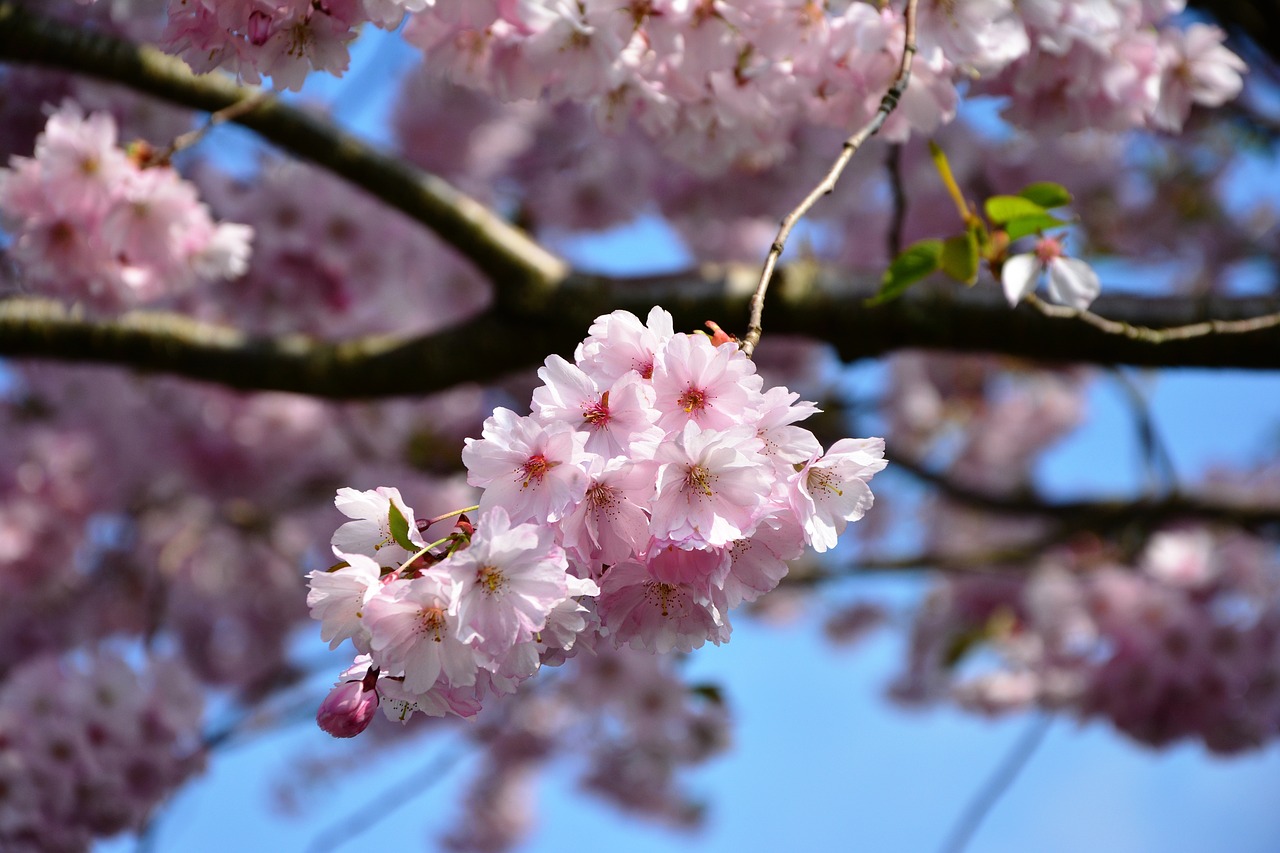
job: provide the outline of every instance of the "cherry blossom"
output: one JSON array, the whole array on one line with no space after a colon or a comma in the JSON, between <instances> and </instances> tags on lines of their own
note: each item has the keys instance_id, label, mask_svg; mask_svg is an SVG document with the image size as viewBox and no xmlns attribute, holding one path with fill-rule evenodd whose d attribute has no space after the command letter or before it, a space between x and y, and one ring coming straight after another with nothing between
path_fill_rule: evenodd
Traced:
<instances>
[{"instance_id":1,"label":"cherry blossom","mask_svg":"<svg viewBox=\"0 0 1280 853\"><path fill-rule=\"evenodd\" d=\"M562 422L543 424L529 417L520 417L508 409L500 408L485 422L482 440L468 439L461 457L469 472L468 483L486 489L481 504L482 513L496 506L504 507L513 519L523 521L538 518L553 522L560 520L584 495L588 478L583 466L587 435Z\"/></svg>"},{"instance_id":2,"label":"cherry blossom","mask_svg":"<svg viewBox=\"0 0 1280 853\"><path fill-rule=\"evenodd\" d=\"M808 463L799 471L790 505L803 526L806 541L819 553L832 549L848 523L859 520L871 506L873 499L867 480L885 467L883 439L842 439L831 446L823 456Z\"/></svg>"},{"instance_id":3,"label":"cherry blossom","mask_svg":"<svg viewBox=\"0 0 1280 853\"><path fill-rule=\"evenodd\" d=\"M459 638L460 624L457 614L457 600L451 583L439 574L428 574L421 577L389 583L365 604L365 620L371 635L370 643L373 661L390 674L403 674L405 688L419 694L427 693L443 675L451 687L464 687L474 683L478 664L474 650Z\"/></svg>"},{"instance_id":4,"label":"cherry blossom","mask_svg":"<svg viewBox=\"0 0 1280 853\"><path fill-rule=\"evenodd\" d=\"M566 575L567 563L563 550L553 544L551 530L531 524L512 525L505 511L499 506L481 516L469 547L450 556L438 569L452 577L458 595L456 608L460 639L465 643L475 640L474 648L496 655L516 644L532 640L537 632L543 629L552 610L568 596Z\"/></svg>"},{"instance_id":5,"label":"cherry blossom","mask_svg":"<svg viewBox=\"0 0 1280 853\"><path fill-rule=\"evenodd\" d=\"M404 536L411 544L420 547L426 544L417 527L413 511L405 502L397 488L379 487L373 490L361 491L350 488L339 489L334 503L337 509L352 520L340 526L331 538L331 546L336 554L349 559L353 554L372 558L379 566L396 567L410 557L410 552L397 542L391 527L392 506L406 524Z\"/></svg>"},{"instance_id":6,"label":"cherry blossom","mask_svg":"<svg viewBox=\"0 0 1280 853\"><path fill-rule=\"evenodd\" d=\"M249 226L213 222L208 207L199 201L195 188L167 166L142 167L117 146L117 126L112 116L103 112L86 115L79 105L69 100L50 115L44 132L38 137L34 157L12 157L8 169L0 169L0 220L13 236L11 254L26 282L39 289L87 300L103 309L158 300L193 287L197 282L238 277L246 271L252 230Z\"/></svg>"},{"instance_id":7,"label":"cherry blossom","mask_svg":"<svg viewBox=\"0 0 1280 853\"><path fill-rule=\"evenodd\" d=\"M1048 270L1048 292L1052 301L1085 311L1100 292L1100 282L1096 273L1085 261L1064 256L1060 241L1046 236L1038 241L1034 252L1016 255L1005 261L1001 275L1004 292L1011 306L1015 306L1034 290L1043 272Z\"/></svg>"},{"instance_id":8,"label":"cherry blossom","mask_svg":"<svg viewBox=\"0 0 1280 853\"><path fill-rule=\"evenodd\" d=\"M308 576L311 585L306 599L313 618L321 622L321 638L329 642L332 650L345 640L351 639L357 651L368 653L369 633L362 619L364 606L379 589L381 569L373 559L358 553L345 554L346 565L324 572L312 572Z\"/></svg>"},{"instance_id":9,"label":"cherry blossom","mask_svg":"<svg viewBox=\"0 0 1280 853\"><path fill-rule=\"evenodd\" d=\"M720 432L700 427L690 420L671 441L660 446L654 458L659 464L656 495L650 531L655 538L691 543L697 546L722 547L753 532L760 514L760 501L768 492L768 480L761 452L762 444L751 428L740 427Z\"/></svg>"}]
</instances>

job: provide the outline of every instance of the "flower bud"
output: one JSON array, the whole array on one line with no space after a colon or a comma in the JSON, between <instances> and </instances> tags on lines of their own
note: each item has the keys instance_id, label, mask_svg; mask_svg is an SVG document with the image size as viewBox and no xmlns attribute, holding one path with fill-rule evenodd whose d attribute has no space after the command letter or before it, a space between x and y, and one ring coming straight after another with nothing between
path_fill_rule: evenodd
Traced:
<instances>
[{"instance_id":1,"label":"flower bud","mask_svg":"<svg viewBox=\"0 0 1280 853\"><path fill-rule=\"evenodd\" d=\"M323 701L317 713L317 722L320 728L334 737L347 738L356 736L367 728L372 720L379 703L378 693L371 689L367 690L361 681L347 681L339 684L333 688Z\"/></svg>"}]
</instances>

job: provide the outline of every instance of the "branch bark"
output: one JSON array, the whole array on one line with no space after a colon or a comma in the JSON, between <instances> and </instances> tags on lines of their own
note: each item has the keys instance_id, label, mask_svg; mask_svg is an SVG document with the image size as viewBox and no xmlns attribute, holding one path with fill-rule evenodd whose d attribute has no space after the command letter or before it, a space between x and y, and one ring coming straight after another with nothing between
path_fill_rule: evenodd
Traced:
<instances>
[{"instance_id":1,"label":"branch bark","mask_svg":"<svg viewBox=\"0 0 1280 853\"><path fill-rule=\"evenodd\" d=\"M700 328L704 320L744 316L757 271L749 265L727 265L650 278L614 278L576 274L548 292L535 311L494 310L459 327L431 334L379 335L330 342L300 335L265 338L174 314L136 311L113 320L100 320L48 299L16 298L0 301L0 355L113 365L213 382L244 390L281 390L337 399L374 398L427 393L468 381L485 382L539 364L552 351L569 356L595 317L622 308L643 316L656 303L674 312L677 328ZM996 288L917 287L898 300L870 307L864 303L877 290L874 280L857 281L833 272L798 265L781 269L773 290L770 324L775 333L801 335L830 343L846 363L909 348L994 353L1044 361L1170 367L1280 369L1280 327L1152 344L1105 333L1071 319L1048 317L1026 306L1011 311ZM1099 312L1137 325L1172 326L1216 318L1235 319L1280 311L1280 298L1207 298L1103 296L1094 304Z\"/></svg>"},{"instance_id":2,"label":"branch bark","mask_svg":"<svg viewBox=\"0 0 1280 853\"><path fill-rule=\"evenodd\" d=\"M266 339L172 315L138 312L116 320L94 320L48 301L23 299L0 302L0 354L127 366L247 389L295 391L334 399L419 394L471 380L482 381L538 364L547 352L569 353L595 316L622 307L643 314L656 303L673 311L680 328L701 328L704 320L743 317L758 274L745 266L709 267L672 276L626 279L575 274L525 234L439 179L376 151L321 120L271 99L247 106L259 94L215 75L196 76L172 56L32 15L10 0L0 0L0 60L44 65L94 75L195 109L214 111L244 104L234 119L296 155L320 164L437 231L495 282L499 299L490 314L454 329L430 335L377 336L330 343L300 336ZM1280 368L1280 327L1154 344L1105 333L1071 318L1042 316L1027 306L1010 311L996 291L917 288L899 300L872 307L864 305L876 284L803 263L779 271L770 308L771 329L829 341L846 362L907 348L1000 353L1040 360L1166 367ZM1240 320L1280 311L1280 299L1102 297L1095 304L1099 314L1137 327L1181 326L1213 319Z\"/></svg>"}]
</instances>

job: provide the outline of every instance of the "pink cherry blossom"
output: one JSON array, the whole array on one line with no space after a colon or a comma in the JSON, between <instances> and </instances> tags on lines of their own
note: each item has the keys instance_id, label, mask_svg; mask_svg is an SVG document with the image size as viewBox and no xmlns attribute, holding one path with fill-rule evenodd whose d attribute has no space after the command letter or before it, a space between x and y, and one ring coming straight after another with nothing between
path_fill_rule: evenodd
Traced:
<instances>
[{"instance_id":1,"label":"pink cherry blossom","mask_svg":"<svg viewBox=\"0 0 1280 853\"><path fill-rule=\"evenodd\" d=\"M470 484L486 489L479 505L483 514L495 506L502 506L514 521L558 521L582 499L587 485L585 445L588 436L561 422L543 424L530 417L520 417L507 409L499 408L485 421L482 440L468 438L462 456Z\"/></svg>"},{"instance_id":2,"label":"pink cherry blossom","mask_svg":"<svg viewBox=\"0 0 1280 853\"><path fill-rule=\"evenodd\" d=\"M809 463L798 473L790 505L803 526L806 541L819 553L832 549L848 523L860 519L871 506L873 498L868 482L874 474L885 468L883 438L855 439L846 438L838 441L820 458Z\"/></svg>"},{"instance_id":3,"label":"pink cherry blossom","mask_svg":"<svg viewBox=\"0 0 1280 853\"><path fill-rule=\"evenodd\" d=\"M704 429L726 430L754 416L753 406L763 382L755 372L755 364L734 345L714 346L707 337L700 335L678 335L671 338L658 356L653 373L654 404L659 413L658 425L669 431L676 431L691 421Z\"/></svg>"},{"instance_id":4,"label":"pink cherry blossom","mask_svg":"<svg viewBox=\"0 0 1280 853\"><path fill-rule=\"evenodd\" d=\"M335 505L339 511L352 520L340 526L331 538L331 545L335 553L345 558L351 555L362 555L372 558L378 565L391 568L398 567L411 556L410 552L397 543L390 526L392 504L406 522L406 535L409 542L419 548L426 544L418 531L413 510L404 501L398 489L391 487L379 487L373 490L360 491L350 488L340 488L335 498Z\"/></svg>"},{"instance_id":5,"label":"pink cherry blossom","mask_svg":"<svg viewBox=\"0 0 1280 853\"><path fill-rule=\"evenodd\" d=\"M676 650L687 652L700 647L708 640L717 645L729 638L730 626L720 611L694 588L662 582L652 577L643 565L635 561L625 561L611 567L603 579L598 604L602 625L606 626L615 646L628 645L632 648L664 654Z\"/></svg>"},{"instance_id":6,"label":"pink cherry blossom","mask_svg":"<svg viewBox=\"0 0 1280 853\"><path fill-rule=\"evenodd\" d=\"M1170 29L1162 31L1161 45L1165 66L1161 81L1159 101L1154 110L1152 121L1159 128L1175 132L1181 129L1189 115L1193 104L1215 107L1235 98L1243 87L1242 75L1247 67L1242 59L1223 46L1226 34L1217 27L1194 23L1185 30Z\"/></svg>"},{"instance_id":7,"label":"pink cherry blossom","mask_svg":"<svg viewBox=\"0 0 1280 853\"><path fill-rule=\"evenodd\" d=\"M625 373L609 386L602 389L582 370L559 356L551 355L538 373L544 384L533 392L533 416L542 422L561 421L587 433L585 451L608 458L628 455L636 444L657 444L664 432L655 425L656 413L653 407L653 389L634 372Z\"/></svg>"},{"instance_id":8,"label":"pink cherry blossom","mask_svg":"<svg viewBox=\"0 0 1280 853\"><path fill-rule=\"evenodd\" d=\"M474 684L477 662L474 650L462 642L458 635L457 601L450 580L437 571L410 580L395 581L386 585L365 604L364 618L371 635L370 645L373 662L390 675L404 674L405 689L423 694L431 689L442 676L455 688Z\"/></svg>"},{"instance_id":9,"label":"pink cherry blossom","mask_svg":"<svg viewBox=\"0 0 1280 853\"><path fill-rule=\"evenodd\" d=\"M480 515L470 546L452 555L436 568L453 579L457 596L456 614L459 639L496 659L516 644L531 641L544 626L551 611L568 596L566 573L568 567L564 551L553 542L552 532L547 526L531 524L512 525L504 509L500 505Z\"/></svg>"},{"instance_id":10,"label":"pink cherry blossom","mask_svg":"<svg viewBox=\"0 0 1280 853\"><path fill-rule=\"evenodd\" d=\"M594 464L584 498L564 519L562 525L562 542L577 562L587 567L587 573L595 577L600 566L640 556L650 537L647 508L653 495L656 466L648 460L633 461L624 457Z\"/></svg>"},{"instance_id":11,"label":"pink cherry blossom","mask_svg":"<svg viewBox=\"0 0 1280 853\"><path fill-rule=\"evenodd\" d=\"M353 553L344 556L348 565L329 571L314 571L307 576L310 583L307 601L312 617L321 623L321 639L329 642L332 650L345 640L350 638L359 653L369 652L369 632L363 620L363 607L380 588L381 568L374 560L362 554Z\"/></svg>"},{"instance_id":12,"label":"pink cherry blossom","mask_svg":"<svg viewBox=\"0 0 1280 853\"><path fill-rule=\"evenodd\" d=\"M721 432L702 428L691 419L672 439L658 448L655 459L658 464L657 496L652 509L651 534L655 538L702 547L721 548L752 533L770 489L768 469L760 452L762 444L751 427L740 427Z\"/></svg>"},{"instance_id":13,"label":"pink cherry blossom","mask_svg":"<svg viewBox=\"0 0 1280 853\"><path fill-rule=\"evenodd\" d=\"M674 336L671 314L660 308L654 306L644 324L631 312L619 311L598 318L590 328L588 337L579 347L575 355L577 364L600 385L611 384L633 370L644 379L650 379L654 370L658 351Z\"/></svg>"},{"instance_id":14,"label":"pink cherry blossom","mask_svg":"<svg viewBox=\"0 0 1280 853\"><path fill-rule=\"evenodd\" d=\"M794 521L767 517L758 526L752 536L733 542L728 550L729 562L728 570L721 585L726 605L730 610L745 602L754 602L762 595L773 590L788 571L787 561L800 557L805 543L803 531Z\"/></svg>"}]
</instances>

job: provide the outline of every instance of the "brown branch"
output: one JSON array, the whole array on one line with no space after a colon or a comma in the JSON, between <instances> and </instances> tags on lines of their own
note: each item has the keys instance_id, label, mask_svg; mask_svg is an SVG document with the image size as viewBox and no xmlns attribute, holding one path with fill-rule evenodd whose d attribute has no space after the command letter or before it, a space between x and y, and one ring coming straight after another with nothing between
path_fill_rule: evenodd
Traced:
<instances>
[{"instance_id":1,"label":"brown branch","mask_svg":"<svg viewBox=\"0 0 1280 853\"><path fill-rule=\"evenodd\" d=\"M439 178L386 155L324 121L273 99L261 99L259 90L238 86L223 75L194 75L182 61L148 46L140 46L31 14L13 2L0 2L0 61L48 66L127 85L135 90L187 107L211 113L230 112L236 121L289 152L325 168L429 227L495 283L500 299L518 303L565 277L568 267L524 233ZM258 101L245 109L235 109L251 98Z\"/></svg>"},{"instance_id":2,"label":"brown branch","mask_svg":"<svg viewBox=\"0 0 1280 853\"><path fill-rule=\"evenodd\" d=\"M0 301L0 354L49 358L57 361L113 365L207 381L242 390L279 390L337 399L380 398L441 390L471 380L493 379L524 364L513 356L512 343L518 334L537 353L552 345L551 341L492 318L482 318L442 332L420 336L366 336L332 343L300 335L255 338L230 327L197 321L182 315L157 312L132 312L112 321L96 321L54 301L22 298Z\"/></svg>"},{"instance_id":3,"label":"brown branch","mask_svg":"<svg viewBox=\"0 0 1280 853\"><path fill-rule=\"evenodd\" d=\"M1077 319L1107 334L1117 335L1154 345L1212 335L1239 334L1254 332L1280 326L1280 312L1234 320L1211 319L1167 328L1153 328L1111 319L1089 310L1047 303L1034 294L1028 294L1024 299L1045 316L1062 319Z\"/></svg>"},{"instance_id":4,"label":"brown branch","mask_svg":"<svg viewBox=\"0 0 1280 853\"><path fill-rule=\"evenodd\" d=\"M877 133L897 106L908 86L916 47L915 33L917 0L907 0L904 16L904 47L896 77L881 101L876 113L871 121L845 140L840 154L824 177L799 204L782 219L779 230L765 260L759 281L751 299L749 327L739 347L748 357L752 355L762 335L762 316L764 301L778 260L783 252L788 238L795 225L821 198L831 193L852 157L869 138Z\"/></svg>"},{"instance_id":5,"label":"brown branch","mask_svg":"<svg viewBox=\"0 0 1280 853\"><path fill-rule=\"evenodd\" d=\"M622 308L643 315L656 303L674 312L677 328L698 329L706 319L729 316L744 310L755 273L754 266L728 264L657 277L626 278L574 275L551 293L538 313L493 312L455 328L427 335L381 335L331 342L300 335L263 338L179 315L137 311L113 320L95 319L52 300L25 298L0 300L0 355L126 366L251 390L281 390L332 398L372 398L426 393L469 381L482 382L540 364L549 352L570 355L595 317ZM1280 326L1251 332L1174 341L1158 346L1096 331L1073 320L1045 317L1029 307L1011 310L996 288L915 288L893 302L866 307L878 284L801 265L779 269L771 306L771 329L829 342L846 363L910 348L993 353L1046 361L1172 367L1222 367L1280 370ZM1280 298L1100 297L1097 309L1136 325L1177 326L1212 317L1234 320L1280 311Z\"/></svg>"},{"instance_id":6,"label":"brown branch","mask_svg":"<svg viewBox=\"0 0 1280 853\"><path fill-rule=\"evenodd\" d=\"M894 470L901 470L933 487L946 498L976 509L1001 514L1044 518L1055 521L1062 530L1088 530L1101 534L1138 524L1148 529L1178 521L1212 522L1230 524L1254 531L1268 527L1280 529L1280 506L1263 506L1203 496L1176 494L1154 498L1123 498L1083 501L1050 501L1030 490L1015 494L997 494L969 486L928 468L918 461L889 449L886 456ZM935 555L937 559L955 560L941 555Z\"/></svg>"}]
</instances>

